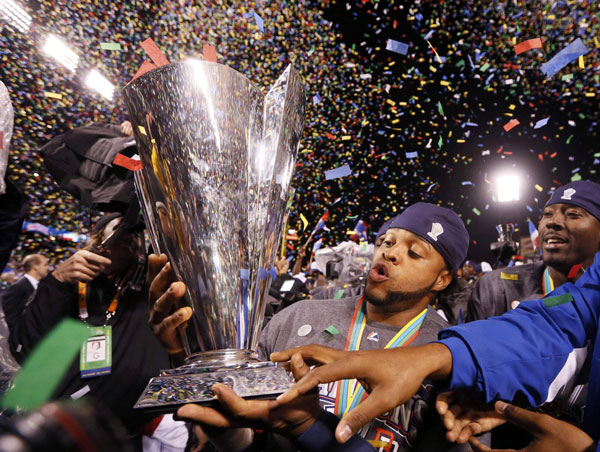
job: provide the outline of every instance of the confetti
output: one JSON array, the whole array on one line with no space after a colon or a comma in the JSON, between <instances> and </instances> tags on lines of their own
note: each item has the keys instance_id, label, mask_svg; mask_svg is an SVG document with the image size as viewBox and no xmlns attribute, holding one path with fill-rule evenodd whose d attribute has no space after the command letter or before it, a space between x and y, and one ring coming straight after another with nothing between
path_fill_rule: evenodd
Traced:
<instances>
[{"instance_id":1,"label":"confetti","mask_svg":"<svg viewBox=\"0 0 600 452\"><path fill-rule=\"evenodd\" d=\"M558 53L550 60L542 65L541 68L542 72L548 77L550 77L572 62L590 51L579 37Z\"/></svg>"},{"instance_id":2,"label":"confetti","mask_svg":"<svg viewBox=\"0 0 600 452\"><path fill-rule=\"evenodd\" d=\"M394 39L388 39L386 46L386 50L389 50L399 54L406 55L408 50L409 45L402 42L393 40Z\"/></svg>"},{"instance_id":3,"label":"confetti","mask_svg":"<svg viewBox=\"0 0 600 452\"><path fill-rule=\"evenodd\" d=\"M514 128L515 127L521 123L516 119L514 119L510 121L503 126L504 130L507 132Z\"/></svg>"},{"instance_id":4,"label":"confetti","mask_svg":"<svg viewBox=\"0 0 600 452\"><path fill-rule=\"evenodd\" d=\"M121 51L121 46L119 43L109 42L101 42L101 48L102 50Z\"/></svg>"},{"instance_id":5,"label":"confetti","mask_svg":"<svg viewBox=\"0 0 600 452\"><path fill-rule=\"evenodd\" d=\"M331 170L325 171L325 174L326 180L330 180L347 176L353 174L349 165L344 165L342 166Z\"/></svg>"},{"instance_id":6,"label":"confetti","mask_svg":"<svg viewBox=\"0 0 600 452\"><path fill-rule=\"evenodd\" d=\"M531 39L523 42L515 46L514 45L515 54L518 55L532 49L542 48L542 43L540 38L534 38L536 39Z\"/></svg>"},{"instance_id":7,"label":"confetti","mask_svg":"<svg viewBox=\"0 0 600 452\"><path fill-rule=\"evenodd\" d=\"M534 129L538 129L544 127L548 122L550 118L551 117L548 117L537 121L535 125L534 124Z\"/></svg>"}]
</instances>

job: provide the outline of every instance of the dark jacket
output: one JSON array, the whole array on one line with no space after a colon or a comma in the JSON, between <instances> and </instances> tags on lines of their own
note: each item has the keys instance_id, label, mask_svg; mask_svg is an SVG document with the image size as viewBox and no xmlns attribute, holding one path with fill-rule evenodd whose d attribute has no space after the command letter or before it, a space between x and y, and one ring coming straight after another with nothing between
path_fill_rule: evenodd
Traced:
<instances>
[{"instance_id":1,"label":"dark jacket","mask_svg":"<svg viewBox=\"0 0 600 452\"><path fill-rule=\"evenodd\" d=\"M3 308L7 325L11 334L13 333L15 325L19 320L25 308L26 304L30 297L34 292L34 288L27 278L23 277L6 289L1 295Z\"/></svg>"},{"instance_id":2,"label":"dark jacket","mask_svg":"<svg viewBox=\"0 0 600 452\"><path fill-rule=\"evenodd\" d=\"M60 186L86 205L105 211L118 210L128 204L133 190L133 173L127 169L111 164L118 152L131 157L136 151L134 137L123 137L119 126L100 123L93 123L83 127L76 128L54 138L40 149L46 167Z\"/></svg>"},{"instance_id":3,"label":"dark jacket","mask_svg":"<svg viewBox=\"0 0 600 452\"><path fill-rule=\"evenodd\" d=\"M149 418L142 413L134 412L133 407L151 377L158 376L159 370L170 367L167 354L155 337L148 325L147 292L132 292L125 293L120 300L115 314L108 323L112 326L112 374L83 379L79 376L79 353L54 394L54 398L68 398L74 393L88 385L91 391L84 397L91 396L102 401L121 419L131 432L137 431ZM21 364L37 344L53 327L66 317L78 319L78 302L76 286L59 282L50 274L40 282L35 296L9 338L10 349L16 360ZM88 298L87 307L89 314L88 325L103 325L106 317L106 311L116 289L102 274L88 285Z\"/></svg>"},{"instance_id":4,"label":"dark jacket","mask_svg":"<svg viewBox=\"0 0 600 452\"><path fill-rule=\"evenodd\" d=\"M529 264L498 269L483 275L474 287L468 302L466 321L473 321L501 315L512 309L513 303L543 297L542 286L543 273L546 268L542 261Z\"/></svg>"}]
</instances>

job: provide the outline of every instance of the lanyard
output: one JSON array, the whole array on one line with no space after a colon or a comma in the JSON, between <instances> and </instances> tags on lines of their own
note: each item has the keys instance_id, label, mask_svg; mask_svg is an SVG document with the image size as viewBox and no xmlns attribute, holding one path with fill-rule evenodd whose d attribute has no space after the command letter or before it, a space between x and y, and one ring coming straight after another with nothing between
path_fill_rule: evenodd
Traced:
<instances>
[{"instance_id":1,"label":"lanyard","mask_svg":"<svg viewBox=\"0 0 600 452\"><path fill-rule=\"evenodd\" d=\"M546 268L543 273L542 286L542 290L545 297L548 293L552 292L555 288L554 283L549 273L548 268ZM576 277L581 269L585 272L585 269L582 264L577 264L572 266L567 276L567 279L572 279Z\"/></svg>"},{"instance_id":2,"label":"lanyard","mask_svg":"<svg viewBox=\"0 0 600 452\"><path fill-rule=\"evenodd\" d=\"M78 283L79 318L85 323L87 323L88 316L87 305L87 284L80 281ZM120 283L114 296L106 312L106 318L104 324L105 327L116 311L120 295L125 282L124 278Z\"/></svg>"},{"instance_id":3,"label":"lanyard","mask_svg":"<svg viewBox=\"0 0 600 452\"><path fill-rule=\"evenodd\" d=\"M340 417L357 406L366 396L364 388L355 380L343 380L338 383L336 400L335 405L335 412ZM348 334L345 346L345 350L355 351L359 350L362 337L366 324L366 303L363 296L359 301L355 309ZM428 308L425 309L404 326L387 344L384 349L407 346L415 339L426 316Z\"/></svg>"}]
</instances>

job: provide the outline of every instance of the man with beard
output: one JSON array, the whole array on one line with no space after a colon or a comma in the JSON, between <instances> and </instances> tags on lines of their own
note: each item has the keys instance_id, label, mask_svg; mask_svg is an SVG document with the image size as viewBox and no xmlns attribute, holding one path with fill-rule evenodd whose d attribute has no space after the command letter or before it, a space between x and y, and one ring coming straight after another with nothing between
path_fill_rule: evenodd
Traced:
<instances>
[{"instance_id":1,"label":"man with beard","mask_svg":"<svg viewBox=\"0 0 600 452\"><path fill-rule=\"evenodd\" d=\"M539 242L542 253L542 261L513 267L495 270L483 276L475 285L468 304L467 321L478 320L500 315L517 306L522 301L541 297L567 282L575 282L592 263L595 255L600 249L600 185L589 181L576 181L556 189L546 204L539 225Z\"/></svg>"},{"instance_id":2,"label":"man with beard","mask_svg":"<svg viewBox=\"0 0 600 452\"><path fill-rule=\"evenodd\" d=\"M436 298L452 281L454 273L464 260L467 252L469 237L462 221L453 211L427 203L416 203L383 225L378 234L372 265L363 296L332 300L303 300L275 315L262 332L259 341L259 354L261 359L268 360L271 353L298 346L317 343L339 349L352 350L368 350L419 345L435 340L439 331L449 326L430 306ZM377 418L359 433L375 445L376 450L445 450L454 446L444 440L444 432L434 408L437 393L430 382L425 381L412 399ZM359 404L366 396L363 388L354 380L320 386L320 402L326 416L341 416ZM217 415L211 418L211 413L200 407L186 406L177 413L180 417L201 422L210 426L220 426ZM298 437L297 445L312 450L310 439L317 437L309 428ZM165 335L161 323L174 329L177 313L156 324L155 329ZM176 350L177 335L173 334L170 341L162 340L167 349ZM162 304L162 311L170 292L166 292L155 302L155 307ZM237 426L245 413L234 413ZM276 450L286 450L279 443ZM180 286L177 291L184 294Z\"/></svg>"}]
</instances>

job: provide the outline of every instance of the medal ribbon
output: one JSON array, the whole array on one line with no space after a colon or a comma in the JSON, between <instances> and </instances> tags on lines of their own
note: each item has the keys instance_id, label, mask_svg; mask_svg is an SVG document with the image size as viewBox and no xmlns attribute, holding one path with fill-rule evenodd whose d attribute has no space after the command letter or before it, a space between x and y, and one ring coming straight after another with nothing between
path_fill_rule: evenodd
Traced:
<instances>
[{"instance_id":1,"label":"medal ribbon","mask_svg":"<svg viewBox=\"0 0 600 452\"><path fill-rule=\"evenodd\" d=\"M542 290L545 296L554 290L554 284L547 267L544 271L543 275L542 284Z\"/></svg>"},{"instance_id":2,"label":"medal ribbon","mask_svg":"<svg viewBox=\"0 0 600 452\"><path fill-rule=\"evenodd\" d=\"M362 386L355 380L343 380L338 383L336 400L335 405L335 413L340 417L357 406L366 396L366 392ZM366 303L363 296L359 301L355 309L348 334L345 346L345 350L354 351L359 350L361 341L366 324ZM409 322L386 344L385 349L406 346L410 344L418 334L421 326L427 314L428 308L426 308Z\"/></svg>"},{"instance_id":3,"label":"medal ribbon","mask_svg":"<svg viewBox=\"0 0 600 452\"><path fill-rule=\"evenodd\" d=\"M78 283L78 292L79 314L80 319L85 323L87 323L88 314L87 307L87 284L80 281ZM124 285L125 281L123 280L119 285L115 294L106 312L106 318L104 326L107 326L108 322L115 312L117 308L120 295Z\"/></svg>"}]
</instances>

